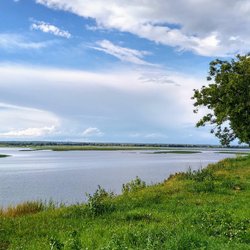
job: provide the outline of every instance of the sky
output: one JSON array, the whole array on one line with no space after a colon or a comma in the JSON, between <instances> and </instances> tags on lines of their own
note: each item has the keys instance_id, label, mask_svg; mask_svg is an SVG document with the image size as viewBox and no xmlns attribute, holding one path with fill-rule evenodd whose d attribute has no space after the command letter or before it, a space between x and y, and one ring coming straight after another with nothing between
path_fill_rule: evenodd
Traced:
<instances>
[{"instance_id":1,"label":"sky","mask_svg":"<svg viewBox=\"0 0 250 250\"><path fill-rule=\"evenodd\" d=\"M93 142L170 143L207 144L218 144L218 140L209 133L210 127L196 128L195 124L206 111L202 110L198 115L193 113L193 90L208 84L206 78L210 61L216 58L230 59L238 53L243 54L249 52L250 40L250 0L221 0L217 1L203 0L128 0L7 0L0 1L0 140L37 140Z\"/></svg>"}]
</instances>

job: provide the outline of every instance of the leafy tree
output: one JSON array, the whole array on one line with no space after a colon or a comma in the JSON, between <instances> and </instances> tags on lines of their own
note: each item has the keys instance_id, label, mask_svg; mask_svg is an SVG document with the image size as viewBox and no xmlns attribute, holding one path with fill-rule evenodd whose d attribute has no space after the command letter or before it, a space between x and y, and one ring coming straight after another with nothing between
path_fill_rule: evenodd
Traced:
<instances>
[{"instance_id":1,"label":"leafy tree","mask_svg":"<svg viewBox=\"0 0 250 250\"><path fill-rule=\"evenodd\" d=\"M250 54L242 56L237 54L236 58L229 61L225 61L217 59L211 62L207 79L214 82L207 86L203 86L200 90L194 89L194 94L192 98L195 100L194 107L195 107L194 112L197 113L200 107L205 106L208 110L207 114L200 119L196 125L198 127L203 126L208 124L212 125L211 133L213 133L219 138L222 145L229 145L231 141L237 138L239 139L240 143L246 143L250 145Z\"/></svg>"}]
</instances>

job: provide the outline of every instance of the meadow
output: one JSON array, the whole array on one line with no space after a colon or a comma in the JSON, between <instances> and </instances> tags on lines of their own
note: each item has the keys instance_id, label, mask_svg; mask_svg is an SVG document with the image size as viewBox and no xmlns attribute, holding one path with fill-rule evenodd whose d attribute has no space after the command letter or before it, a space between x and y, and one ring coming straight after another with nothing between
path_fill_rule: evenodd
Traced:
<instances>
[{"instance_id":1,"label":"meadow","mask_svg":"<svg viewBox=\"0 0 250 250\"><path fill-rule=\"evenodd\" d=\"M250 249L250 156L243 156L232 159L227 159L215 164L211 164L207 168L173 175L163 182L156 185L148 186L139 177L122 186L122 195L115 195L99 187L94 194L87 194L89 201L85 204L78 204L70 206L39 201L27 202L14 207L0 210L0 249L35 249L39 250L54 249L149 249L225 249Z\"/></svg>"}]
</instances>

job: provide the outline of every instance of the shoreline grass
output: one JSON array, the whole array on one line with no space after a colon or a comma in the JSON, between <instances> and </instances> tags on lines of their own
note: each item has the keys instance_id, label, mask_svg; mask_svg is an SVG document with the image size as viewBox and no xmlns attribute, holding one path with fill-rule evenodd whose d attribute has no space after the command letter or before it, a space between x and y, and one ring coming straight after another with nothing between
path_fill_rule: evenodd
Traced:
<instances>
[{"instance_id":1,"label":"shoreline grass","mask_svg":"<svg viewBox=\"0 0 250 250\"><path fill-rule=\"evenodd\" d=\"M23 213L19 205L18 216L0 214L0 249L34 249L38 250L55 249L106 249L174 249L249 249L250 239L250 155L224 160L197 171L190 170L185 173L178 173L169 177L165 182L156 185L148 186L138 178L124 185L121 195L116 196L99 187L95 193L88 196L88 204L79 204L66 207L57 207L48 209L32 204L31 213ZM29 211L26 204L24 211Z\"/></svg>"}]
</instances>

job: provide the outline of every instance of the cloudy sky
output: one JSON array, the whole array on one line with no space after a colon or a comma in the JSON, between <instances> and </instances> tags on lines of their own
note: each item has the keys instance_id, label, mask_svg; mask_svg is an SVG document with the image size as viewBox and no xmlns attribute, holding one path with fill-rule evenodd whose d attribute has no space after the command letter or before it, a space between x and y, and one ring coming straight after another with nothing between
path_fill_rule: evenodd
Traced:
<instances>
[{"instance_id":1,"label":"cloudy sky","mask_svg":"<svg viewBox=\"0 0 250 250\"><path fill-rule=\"evenodd\" d=\"M219 143L209 132L209 128L194 128L199 116L192 113L192 90L205 85L209 62L218 57L227 59L238 53L245 53L249 51L250 43L250 0L221 0L217 1L203 0L130 0L9 0L0 2L0 118L0 140L51 140L74 141L109 142L187 143Z\"/></svg>"}]
</instances>

